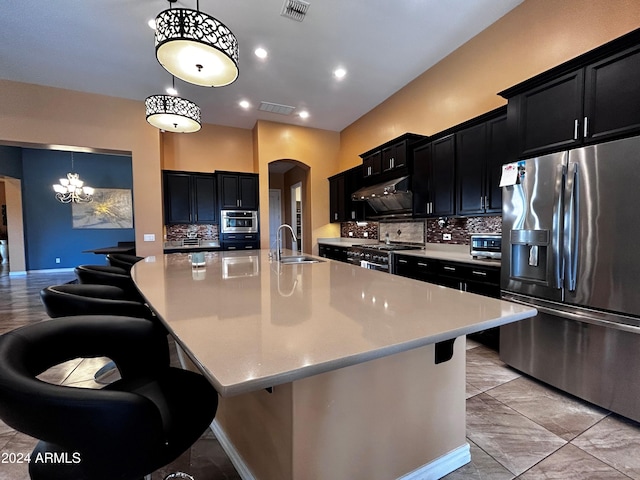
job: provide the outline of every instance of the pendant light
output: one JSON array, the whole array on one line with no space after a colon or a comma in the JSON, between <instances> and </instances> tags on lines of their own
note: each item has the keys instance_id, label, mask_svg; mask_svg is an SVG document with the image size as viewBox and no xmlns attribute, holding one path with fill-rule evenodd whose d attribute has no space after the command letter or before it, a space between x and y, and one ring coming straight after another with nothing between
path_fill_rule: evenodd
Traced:
<instances>
[{"instance_id":1,"label":"pendant light","mask_svg":"<svg viewBox=\"0 0 640 480\"><path fill-rule=\"evenodd\" d=\"M189 100L180 97L163 94L161 95L154 95L147 97L145 101L146 113L146 120L152 125L161 130L179 133L191 133L200 130L201 126L201 112L199 107L194 103Z\"/></svg>"},{"instance_id":2,"label":"pendant light","mask_svg":"<svg viewBox=\"0 0 640 480\"><path fill-rule=\"evenodd\" d=\"M201 86L220 87L233 83L238 78L238 42L233 33L223 24L215 18L199 11L199 0L196 5L196 10L184 8L171 8L171 4L177 0L169 0L170 8L161 12L155 19L155 34L156 56L159 63L173 75L189 83Z\"/></svg>"}]
</instances>

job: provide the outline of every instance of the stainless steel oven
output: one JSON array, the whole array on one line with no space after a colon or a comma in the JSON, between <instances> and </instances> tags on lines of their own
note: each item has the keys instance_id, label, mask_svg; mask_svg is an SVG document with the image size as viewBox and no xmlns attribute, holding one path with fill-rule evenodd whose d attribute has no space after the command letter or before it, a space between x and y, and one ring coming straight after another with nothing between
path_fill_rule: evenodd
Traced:
<instances>
[{"instance_id":1,"label":"stainless steel oven","mask_svg":"<svg viewBox=\"0 0 640 480\"><path fill-rule=\"evenodd\" d=\"M390 244L381 243L377 244L353 245L347 253L347 260L348 262L368 269L382 271L390 273L390 266L391 260L390 255L392 251L417 249L421 248L420 246L403 244Z\"/></svg>"},{"instance_id":2,"label":"stainless steel oven","mask_svg":"<svg viewBox=\"0 0 640 480\"><path fill-rule=\"evenodd\" d=\"M258 211L247 211L223 210L221 212L221 226L220 224L221 233L258 233Z\"/></svg>"}]
</instances>

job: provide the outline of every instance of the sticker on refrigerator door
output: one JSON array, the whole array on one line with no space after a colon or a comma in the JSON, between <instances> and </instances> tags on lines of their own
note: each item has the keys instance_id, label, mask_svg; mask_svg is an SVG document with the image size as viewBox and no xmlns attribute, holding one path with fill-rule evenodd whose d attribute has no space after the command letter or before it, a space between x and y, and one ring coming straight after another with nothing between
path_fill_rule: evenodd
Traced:
<instances>
[{"instance_id":1,"label":"sticker on refrigerator door","mask_svg":"<svg viewBox=\"0 0 640 480\"><path fill-rule=\"evenodd\" d=\"M518 183L518 176L519 168L517 163L510 163L502 166L502 172L499 187L512 186Z\"/></svg>"}]
</instances>

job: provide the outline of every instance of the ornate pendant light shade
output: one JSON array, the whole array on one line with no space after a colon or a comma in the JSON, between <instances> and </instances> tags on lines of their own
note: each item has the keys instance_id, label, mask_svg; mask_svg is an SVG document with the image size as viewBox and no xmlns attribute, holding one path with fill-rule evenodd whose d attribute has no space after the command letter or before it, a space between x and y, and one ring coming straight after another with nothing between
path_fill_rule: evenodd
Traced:
<instances>
[{"instance_id":1,"label":"ornate pendant light shade","mask_svg":"<svg viewBox=\"0 0 640 480\"><path fill-rule=\"evenodd\" d=\"M146 98L145 102L146 112L146 119L152 125L162 130L179 133L191 133L200 130L201 126L201 115L200 108L194 103L184 98L168 95L153 95Z\"/></svg>"},{"instance_id":2,"label":"ornate pendant light shade","mask_svg":"<svg viewBox=\"0 0 640 480\"><path fill-rule=\"evenodd\" d=\"M157 59L162 66L173 75L187 82L200 86L219 87L228 85L234 82L238 76L238 42L233 33L223 24L213 17L197 10L181 8L163 10L156 18L155 42Z\"/></svg>"}]
</instances>

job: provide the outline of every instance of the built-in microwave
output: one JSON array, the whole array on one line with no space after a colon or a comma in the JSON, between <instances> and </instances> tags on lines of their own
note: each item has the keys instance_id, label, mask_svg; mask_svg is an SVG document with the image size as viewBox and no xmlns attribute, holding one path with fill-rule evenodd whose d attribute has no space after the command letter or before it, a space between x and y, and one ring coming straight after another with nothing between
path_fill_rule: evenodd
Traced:
<instances>
[{"instance_id":1,"label":"built-in microwave","mask_svg":"<svg viewBox=\"0 0 640 480\"><path fill-rule=\"evenodd\" d=\"M220 224L221 233L258 233L258 215L257 211L247 211L223 210L221 212L221 226Z\"/></svg>"}]
</instances>

